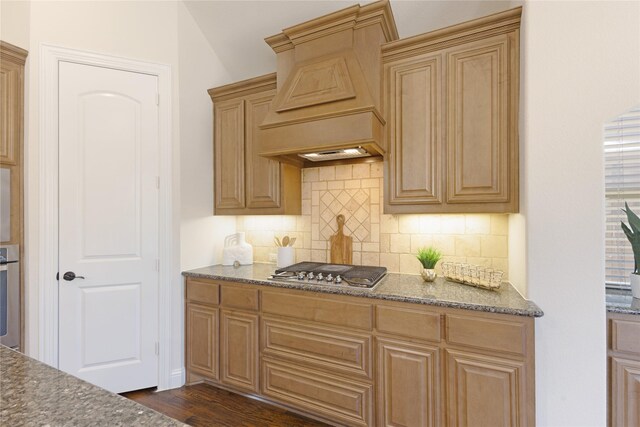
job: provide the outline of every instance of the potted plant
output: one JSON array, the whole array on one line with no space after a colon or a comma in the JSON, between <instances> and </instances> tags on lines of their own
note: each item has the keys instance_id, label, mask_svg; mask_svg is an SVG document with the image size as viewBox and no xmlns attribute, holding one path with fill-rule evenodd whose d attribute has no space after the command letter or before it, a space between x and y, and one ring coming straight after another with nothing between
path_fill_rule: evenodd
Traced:
<instances>
[{"instance_id":1,"label":"potted plant","mask_svg":"<svg viewBox=\"0 0 640 427\"><path fill-rule=\"evenodd\" d=\"M432 247L419 249L416 256L424 268L421 270L421 274L424 280L428 282L432 282L436 279L437 275L435 271L435 267L437 262L442 258L441 252L436 249Z\"/></svg>"},{"instance_id":2,"label":"potted plant","mask_svg":"<svg viewBox=\"0 0 640 427\"><path fill-rule=\"evenodd\" d=\"M627 216L629 227L621 220L621 226L631 245L634 255L634 270L630 277L631 290L634 298L640 298L640 219L629 207L625 201L625 209L623 209Z\"/></svg>"}]
</instances>

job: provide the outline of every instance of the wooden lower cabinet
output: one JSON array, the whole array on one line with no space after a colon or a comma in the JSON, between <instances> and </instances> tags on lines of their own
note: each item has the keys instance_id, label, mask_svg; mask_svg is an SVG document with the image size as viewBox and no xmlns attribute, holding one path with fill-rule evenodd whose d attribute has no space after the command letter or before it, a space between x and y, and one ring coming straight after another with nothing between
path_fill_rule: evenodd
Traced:
<instances>
[{"instance_id":1,"label":"wooden lower cabinet","mask_svg":"<svg viewBox=\"0 0 640 427\"><path fill-rule=\"evenodd\" d=\"M640 316L609 313L608 318L609 327L608 331L609 337L609 346L608 350L609 360L608 374L609 392L609 424L614 427L632 427L640 426Z\"/></svg>"},{"instance_id":2,"label":"wooden lower cabinet","mask_svg":"<svg viewBox=\"0 0 640 427\"><path fill-rule=\"evenodd\" d=\"M187 382L206 381L239 392L257 396L336 425L412 427L447 426L534 426L534 319L530 318L339 295L334 295L190 277L187 281L187 338L186 347ZM616 382L620 394L639 389L640 362L615 360ZM626 397L626 414L637 412L637 405ZM619 339L621 348L631 348L633 341Z\"/></svg>"},{"instance_id":3,"label":"wooden lower cabinet","mask_svg":"<svg viewBox=\"0 0 640 427\"><path fill-rule=\"evenodd\" d=\"M438 426L442 425L440 409L439 347L413 344L389 339L377 339L377 409L378 425L399 427L422 426Z\"/></svg>"},{"instance_id":4,"label":"wooden lower cabinet","mask_svg":"<svg viewBox=\"0 0 640 427\"><path fill-rule=\"evenodd\" d=\"M258 315L254 314L230 311L223 309L221 313L221 329L220 333L221 345L221 383L237 387L252 392L258 392Z\"/></svg>"},{"instance_id":5,"label":"wooden lower cabinet","mask_svg":"<svg viewBox=\"0 0 640 427\"><path fill-rule=\"evenodd\" d=\"M191 382L190 375L195 374L211 380L219 380L218 361L219 350L218 335L218 309L201 305L188 303L186 309L186 366L188 375L187 382Z\"/></svg>"},{"instance_id":6,"label":"wooden lower cabinet","mask_svg":"<svg viewBox=\"0 0 640 427\"><path fill-rule=\"evenodd\" d=\"M447 377L446 384L448 399L447 405L448 421L448 426L528 426L527 416L522 399L525 394L524 386L526 382L524 362L471 353L455 351L447 351L446 370Z\"/></svg>"}]
</instances>

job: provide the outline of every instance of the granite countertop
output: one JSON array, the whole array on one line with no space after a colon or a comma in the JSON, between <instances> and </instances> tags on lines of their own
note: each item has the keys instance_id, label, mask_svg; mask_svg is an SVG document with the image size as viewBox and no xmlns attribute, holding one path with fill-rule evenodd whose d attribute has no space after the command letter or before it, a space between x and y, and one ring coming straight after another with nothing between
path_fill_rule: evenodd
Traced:
<instances>
[{"instance_id":1,"label":"granite countertop","mask_svg":"<svg viewBox=\"0 0 640 427\"><path fill-rule=\"evenodd\" d=\"M606 289L606 303L607 311L613 313L640 315L640 299L633 298L629 290Z\"/></svg>"},{"instance_id":2,"label":"granite countertop","mask_svg":"<svg viewBox=\"0 0 640 427\"><path fill-rule=\"evenodd\" d=\"M366 289L351 287L347 285L318 285L305 283L272 281L266 278L276 270L275 264L256 264L237 267L215 265L183 272L184 276L217 280L231 280L237 282L293 289L301 289L310 291L406 302L444 307L456 308L488 312L534 317L541 317L544 313L536 304L523 298L510 283L504 282L498 290L486 290L447 281L441 278L432 283L425 283L420 276L393 273L389 273L372 289Z\"/></svg>"},{"instance_id":3,"label":"granite countertop","mask_svg":"<svg viewBox=\"0 0 640 427\"><path fill-rule=\"evenodd\" d=\"M95 386L51 367L4 346L0 345L0 425L9 426L152 426L185 426L185 425L141 405L133 401Z\"/></svg>"}]
</instances>

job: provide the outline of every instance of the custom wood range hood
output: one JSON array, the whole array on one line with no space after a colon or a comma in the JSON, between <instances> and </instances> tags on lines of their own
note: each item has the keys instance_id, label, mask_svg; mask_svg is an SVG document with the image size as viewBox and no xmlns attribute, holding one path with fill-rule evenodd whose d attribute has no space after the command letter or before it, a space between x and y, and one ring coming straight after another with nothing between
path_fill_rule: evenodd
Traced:
<instances>
[{"instance_id":1,"label":"custom wood range hood","mask_svg":"<svg viewBox=\"0 0 640 427\"><path fill-rule=\"evenodd\" d=\"M351 159L385 154L383 132L385 121L381 113L381 45L399 38L389 2L385 0L363 6L356 5L286 29L281 33L264 39L277 54L277 93L270 109L261 125L261 144L260 155L299 166L322 160Z\"/></svg>"}]
</instances>

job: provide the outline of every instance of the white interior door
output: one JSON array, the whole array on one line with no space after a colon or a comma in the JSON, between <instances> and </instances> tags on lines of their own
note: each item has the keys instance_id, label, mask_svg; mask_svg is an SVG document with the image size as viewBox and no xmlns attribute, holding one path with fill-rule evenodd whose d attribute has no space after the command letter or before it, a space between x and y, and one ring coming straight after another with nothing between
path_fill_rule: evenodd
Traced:
<instances>
[{"instance_id":1,"label":"white interior door","mask_svg":"<svg viewBox=\"0 0 640 427\"><path fill-rule=\"evenodd\" d=\"M157 341L158 333L158 135L157 77L149 75L60 61L59 76L59 364L60 369L114 392L119 392L156 386L158 377ZM67 271L81 277L69 281L62 278Z\"/></svg>"}]
</instances>

